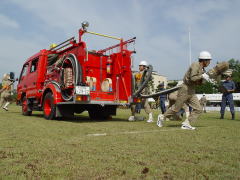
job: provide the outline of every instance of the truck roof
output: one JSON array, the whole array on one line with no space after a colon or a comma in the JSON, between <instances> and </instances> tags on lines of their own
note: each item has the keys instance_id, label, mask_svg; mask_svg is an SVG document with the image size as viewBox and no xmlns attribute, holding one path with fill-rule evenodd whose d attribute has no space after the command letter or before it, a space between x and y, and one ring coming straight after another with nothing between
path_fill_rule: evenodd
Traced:
<instances>
[{"instance_id":1,"label":"truck roof","mask_svg":"<svg viewBox=\"0 0 240 180\"><path fill-rule=\"evenodd\" d=\"M43 53L49 51L45 49L43 49L41 50L37 53L28 58L25 62L26 63L32 60L33 59L34 59L39 56L43 54Z\"/></svg>"}]
</instances>

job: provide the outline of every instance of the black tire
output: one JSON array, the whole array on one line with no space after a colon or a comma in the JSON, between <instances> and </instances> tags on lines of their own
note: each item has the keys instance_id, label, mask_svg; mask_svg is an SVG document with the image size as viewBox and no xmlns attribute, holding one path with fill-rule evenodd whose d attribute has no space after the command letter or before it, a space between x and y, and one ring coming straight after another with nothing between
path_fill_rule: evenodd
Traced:
<instances>
[{"instance_id":1,"label":"black tire","mask_svg":"<svg viewBox=\"0 0 240 180\"><path fill-rule=\"evenodd\" d=\"M25 95L22 99L22 114L25 116L31 116L32 115L32 111L30 110L28 109L30 109L28 104L26 96Z\"/></svg>"},{"instance_id":2,"label":"black tire","mask_svg":"<svg viewBox=\"0 0 240 180\"><path fill-rule=\"evenodd\" d=\"M54 100L53 95L51 92L49 92L45 95L43 103L43 109L44 117L45 119L52 120L56 118L56 104L54 104Z\"/></svg>"}]
</instances>

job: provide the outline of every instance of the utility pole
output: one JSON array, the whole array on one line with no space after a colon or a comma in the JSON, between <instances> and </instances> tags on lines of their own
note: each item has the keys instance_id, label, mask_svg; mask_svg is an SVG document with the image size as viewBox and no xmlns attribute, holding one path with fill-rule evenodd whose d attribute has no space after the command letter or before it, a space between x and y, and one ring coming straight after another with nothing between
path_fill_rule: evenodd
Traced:
<instances>
[{"instance_id":1,"label":"utility pole","mask_svg":"<svg viewBox=\"0 0 240 180\"><path fill-rule=\"evenodd\" d=\"M192 57L191 59L191 28L189 25L189 34L188 32L189 36L189 64L191 65L192 62L191 61Z\"/></svg>"}]
</instances>

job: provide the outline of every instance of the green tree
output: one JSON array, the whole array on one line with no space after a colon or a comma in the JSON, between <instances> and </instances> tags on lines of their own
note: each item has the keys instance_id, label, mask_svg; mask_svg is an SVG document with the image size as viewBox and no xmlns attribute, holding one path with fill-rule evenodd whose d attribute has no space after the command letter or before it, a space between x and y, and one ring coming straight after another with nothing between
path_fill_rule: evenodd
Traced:
<instances>
[{"instance_id":1,"label":"green tree","mask_svg":"<svg viewBox=\"0 0 240 180\"><path fill-rule=\"evenodd\" d=\"M201 94L205 93L207 94L218 93L218 89L219 85L218 83L214 84L210 83L211 82L207 82L199 86L197 86L196 91L196 93Z\"/></svg>"},{"instance_id":2,"label":"green tree","mask_svg":"<svg viewBox=\"0 0 240 180\"><path fill-rule=\"evenodd\" d=\"M232 79L235 83L236 87L236 92L240 92L240 64L239 60L236 60L232 58L233 59L231 59L227 62L229 62L229 68L233 70Z\"/></svg>"},{"instance_id":3,"label":"green tree","mask_svg":"<svg viewBox=\"0 0 240 180\"><path fill-rule=\"evenodd\" d=\"M171 82L167 82L169 83L167 84L169 88L175 87L178 83L178 82L179 81L175 80Z\"/></svg>"}]
</instances>

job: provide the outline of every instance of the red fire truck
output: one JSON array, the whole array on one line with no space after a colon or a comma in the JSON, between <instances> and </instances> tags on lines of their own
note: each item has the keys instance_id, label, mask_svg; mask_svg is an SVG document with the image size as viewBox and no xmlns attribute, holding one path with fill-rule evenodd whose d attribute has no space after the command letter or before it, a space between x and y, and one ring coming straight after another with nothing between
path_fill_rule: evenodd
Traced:
<instances>
[{"instance_id":1,"label":"red fire truck","mask_svg":"<svg viewBox=\"0 0 240 180\"><path fill-rule=\"evenodd\" d=\"M49 49L43 49L26 60L22 69L17 87L17 103L22 106L22 114L28 116L32 114L32 111L43 111L45 119L54 119L60 117L73 117L75 113L81 113L88 110L90 118L107 118L112 115L116 115L116 108L120 105L129 105L132 101L132 74L131 67L132 63L131 56L135 51L131 51L127 49L128 45L135 42L135 38L124 41L123 39L87 31L88 23L84 22L79 32L79 37L78 41L73 37ZM82 36L87 33L93 34L115 39L120 43L105 49L94 51L88 51L86 43L82 40Z\"/></svg>"}]
</instances>

